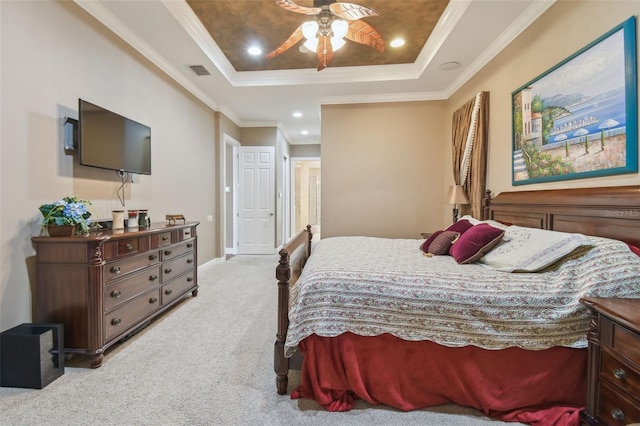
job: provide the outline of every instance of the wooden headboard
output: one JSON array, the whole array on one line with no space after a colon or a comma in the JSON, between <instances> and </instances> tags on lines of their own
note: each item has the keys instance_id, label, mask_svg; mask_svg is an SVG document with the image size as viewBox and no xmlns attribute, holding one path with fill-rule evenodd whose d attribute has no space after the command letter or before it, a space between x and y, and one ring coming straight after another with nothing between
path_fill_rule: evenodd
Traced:
<instances>
[{"instance_id":1,"label":"wooden headboard","mask_svg":"<svg viewBox=\"0 0 640 426\"><path fill-rule=\"evenodd\" d=\"M491 199L489 190L484 201L484 215L486 219L491 219L515 225L612 238L627 242L640 247L640 185L632 186L566 189L531 191L503 192Z\"/></svg>"}]
</instances>

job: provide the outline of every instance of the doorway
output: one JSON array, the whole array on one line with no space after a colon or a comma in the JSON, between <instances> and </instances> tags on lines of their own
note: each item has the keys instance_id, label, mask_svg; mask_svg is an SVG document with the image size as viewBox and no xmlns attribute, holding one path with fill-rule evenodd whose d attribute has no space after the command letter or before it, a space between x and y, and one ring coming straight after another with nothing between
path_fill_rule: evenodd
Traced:
<instances>
[{"instance_id":1,"label":"doorway","mask_svg":"<svg viewBox=\"0 0 640 426\"><path fill-rule=\"evenodd\" d=\"M237 254L274 254L275 244L275 147L269 146L240 146L239 151L239 182L238 201L239 225Z\"/></svg>"},{"instance_id":2,"label":"doorway","mask_svg":"<svg viewBox=\"0 0 640 426\"><path fill-rule=\"evenodd\" d=\"M310 224L315 239L320 237L321 225L321 163L320 158L316 157L302 158L291 158L293 194L292 199L292 235L296 234Z\"/></svg>"},{"instance_id":3,"label":"doorway","mask_svg":"<svg viewBox=\"0 0 640 426\"><path fill-rule=\"evenodd\" d=\"M229 135L224 134L223 140L225 149L224 153L223 170L223 208L224 212L223 216L224 220L222 225L224 234L225 246L225 255L228 256L237 254L238 242L238 191L239 187L238 168L238 154L240 143Z\"/></svg>"}]
</instances>

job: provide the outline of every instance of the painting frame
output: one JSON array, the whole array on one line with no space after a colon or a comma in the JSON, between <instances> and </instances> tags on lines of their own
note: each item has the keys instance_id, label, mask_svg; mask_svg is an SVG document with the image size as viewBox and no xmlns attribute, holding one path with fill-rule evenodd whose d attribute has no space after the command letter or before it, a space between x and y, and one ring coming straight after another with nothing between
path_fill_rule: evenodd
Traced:
<instances>
[{"instance_id":1,"label":"painting frame","mask_svg":"<svg viewBox=\"0 0 640 426\"><path fill-rule=\"evenodd\" d=\"M636 45L636 17L632 16L583 48L537 77L512 92L512 186L520 185L625 174L638 172L638 111Z\"/></svg>"}]
</instances>

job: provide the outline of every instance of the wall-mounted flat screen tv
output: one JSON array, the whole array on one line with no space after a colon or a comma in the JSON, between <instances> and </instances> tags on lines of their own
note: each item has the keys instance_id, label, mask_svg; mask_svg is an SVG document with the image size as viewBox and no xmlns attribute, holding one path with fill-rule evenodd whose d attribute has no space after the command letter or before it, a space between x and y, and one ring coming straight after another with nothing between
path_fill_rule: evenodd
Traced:
<instances>
[{"instance_id":1,"label":"wall-mounted flat screen tv","mask_svg":"<svg viewBox=\"0 0 640 426\"><path fill-rule=\"evenodd\" d=\"M78 139L79 163L83 165L132 173L151 175L151 134L149 127L81 99L79 99Z\"/></svg>"}]
</instances>

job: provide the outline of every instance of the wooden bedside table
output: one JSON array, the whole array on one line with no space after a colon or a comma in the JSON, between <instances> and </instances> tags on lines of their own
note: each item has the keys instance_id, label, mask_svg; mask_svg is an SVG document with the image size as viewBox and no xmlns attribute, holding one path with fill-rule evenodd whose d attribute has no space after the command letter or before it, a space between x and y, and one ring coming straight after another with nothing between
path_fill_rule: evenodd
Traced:
<instances>
[{"instance_id":1,"label":"wooden bedside table","mask_svg":"<svg viewBox=\"0 0 640 426\"><path fill-rule=\"evenodd\" d=\"M593 316L590 330L588 334L588 385L586 406L580 417L583 423L589 425L627 425L640 422L640 299L608 298L599 298L585 297L579 301L592 310Z\"/></svg>"}]
</instances>

